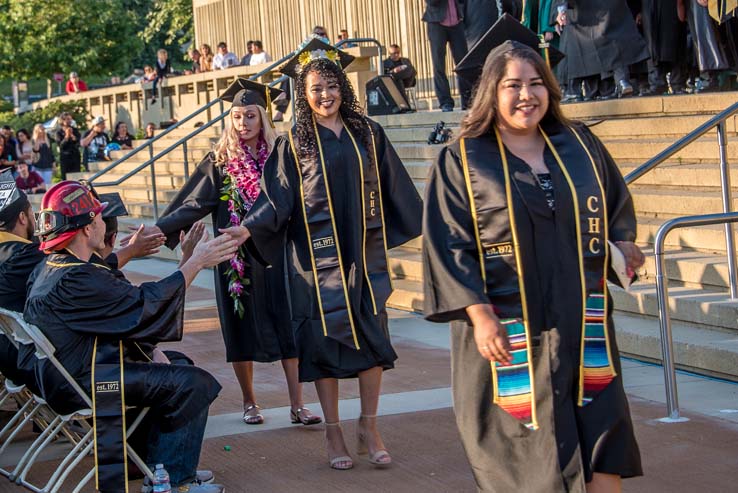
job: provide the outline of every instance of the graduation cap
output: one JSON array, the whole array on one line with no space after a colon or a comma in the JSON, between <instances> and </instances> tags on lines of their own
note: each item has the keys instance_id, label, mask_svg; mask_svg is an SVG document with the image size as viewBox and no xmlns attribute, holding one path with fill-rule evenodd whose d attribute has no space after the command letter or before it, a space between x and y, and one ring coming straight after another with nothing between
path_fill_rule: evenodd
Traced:
<instances>
[{"instance_id":1,"label":"graduation cap","mask_svg":"<svg viewBox=\"0 0 738 493\"><path fill-rule=\"evenodd\" d=\"M108 204L102 214L103 219L115 217L126 216L129 214L123 202L121 195L116 192L110 193L97 194L100 201Z\"/></svg>"},{"instance_id":2,"label":"graduation cap","mask_svg":"<svg viewBox=\"0 0 738 493\"><path fill-rule=\"evenodd\" d=\"M20 212L24 210L28 202L26 194L16 186L15 180L10 169L0 172L0 226L4 226L6 222L9 222L16 218Z\"/></svg>"},{"instance_id":3,"label":"graduation cap","mask_svg":"<svg viewBox=\"0 0 738 493\"><path fill-rule=\"evenodd\" d=\"M508 14L504 14L495 23L473 46L455 68L456 73L461 77L472 83L476 82L480 75L485 62L489 54L496 48L506 51L501 45L509 45L509 49L513 49L518 42L539 52L551 69L566 56L553 46L543 42L534 32L523 25L516 19Z\"/></svg>"},{"instance_id":4,"label":"graduation cap","mask_svg":"<svg viewBox=\"0 0 738 493\"><path fill-rule=\"evenodd\" d=\"M273 129L272 112L271 103L284 92L277 88L272 87L244 78L238 77L224 92L220 97L221 100L232 103L232 107L244 107L250 105L258 105L265 109L269 117L269 122Z\"/></svg>"},{"instance_id":5,"label":"graduation cap","mask_svg":"<svg viewBox=\"0 0 738 493\"><path fill-rule=\"evenodd\" d=\"M302 72L303 67L314 60L323 59L327 59L337 64L341 69L345 69L356 58L347 53L331 45L324 42L318 38L313 38L296 52L292 58L279 69L280 72L294 79Z\"/></svg>"}]
</instances>

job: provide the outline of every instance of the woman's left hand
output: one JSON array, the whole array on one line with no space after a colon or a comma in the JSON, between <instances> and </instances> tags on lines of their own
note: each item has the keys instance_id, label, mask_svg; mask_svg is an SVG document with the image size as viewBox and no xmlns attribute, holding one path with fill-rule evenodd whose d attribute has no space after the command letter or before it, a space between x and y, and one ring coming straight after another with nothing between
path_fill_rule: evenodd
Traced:
<instances>
[{"instance_id":1,"label":"woman's left hand","mask_svg":"<svg viewBox=\"0 0 738 493\"><path fill-rule=\"evenodd\" d=\"M628 274L632 276L635 272L635 270L641 267L645 261L645 257L643 253L635 243L628 241L617 241L615 243L622 252L626 260L628 270Z\"/></svg>"}]
</instances>

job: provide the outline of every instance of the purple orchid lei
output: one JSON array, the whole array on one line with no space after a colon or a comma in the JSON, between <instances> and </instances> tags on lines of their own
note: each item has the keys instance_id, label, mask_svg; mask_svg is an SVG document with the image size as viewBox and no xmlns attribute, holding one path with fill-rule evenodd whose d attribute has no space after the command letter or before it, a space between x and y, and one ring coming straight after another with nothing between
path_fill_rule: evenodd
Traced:
<instances>
[{"instance_id":1,"label":"purple orchid lei","mask_svg":"<svg viewBox=\"0 0 738 493\"><path fill-rule=\"evenodd\" d=\"M239 144L245 155L245 158L237 157L230 158L224 168L226 173L220 199L228 202L229 220L231 226L239 226L260 193L260 182L264 164L268 156L268 146L262 134L257 141L257 158L253 157L245 141L240 139ZM238 250L236 256L230 260L230 265L225 274L229 278L228 291L234 303L234 311L242 319L245 311L241 297L250 281L246 276L245 249L243 244Z\"/></svg>"}]
</instances>

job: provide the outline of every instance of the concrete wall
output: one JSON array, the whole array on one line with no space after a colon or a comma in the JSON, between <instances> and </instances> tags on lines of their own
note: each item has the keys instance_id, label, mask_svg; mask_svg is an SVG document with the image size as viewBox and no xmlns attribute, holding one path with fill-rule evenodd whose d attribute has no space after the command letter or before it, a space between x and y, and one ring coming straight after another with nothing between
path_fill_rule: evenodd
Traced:
<instances>
[{"instance_id":1,"label":"concrete wall","mask_svg":"<svg viewBox=\"0 0 738 493\"><path fill-rule=\"evenodd\" d=\"M341 28L348 29L350 37L374 37L386 48L393 43L401 44L403 55L409 58L418 70L417 97L433 97L431 60L425 25L421 20L425 5L424 0L193 0L195 32L197 46L207 42L215 51L217 43L224 40L239 57L245 55L247 40L263 40L265 50L276 59L294 50L301 41L311 32L314 25L322 25L327 28L328 36L335 42ZM451 73L451 61L449 56L447 73ZM455 90L455 80L451 90Z\"/></svg>"}]
</instances>

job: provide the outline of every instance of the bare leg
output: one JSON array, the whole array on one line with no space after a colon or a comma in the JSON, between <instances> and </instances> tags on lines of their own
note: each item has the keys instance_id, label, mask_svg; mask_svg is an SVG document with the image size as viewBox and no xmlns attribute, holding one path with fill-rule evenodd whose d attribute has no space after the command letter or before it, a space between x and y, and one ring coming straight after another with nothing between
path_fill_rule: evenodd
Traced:
<instances>
[{"instance_id":1,"label":"bare leg","mask_svg":"<svg viewBox=\"0 0 738 493\"><path fill-rule=\"evenodd\" d=\"M359 373L359 380L361 404L361 415L357 429L358 433L360 453L364 452L363 447L365 445L370 457L370 461L376 465L385 465L391 463L391 457L386 451L384 444L376 426L377 419L376 418L381 387L381 381L383 372L381 367L375 367Z\"/></svg>"},{"instance_id":2,"label":"bare leg","mask_svg":"<svg viewBox=\"0 0 738 493\"><path fill-rule=\"evenodd\" d=\"M337 379L331 378L318 379L315 383L316 387L326 423L326 442L328 455L331 460L331 467L338 469L348 469L352 467L353 463L350 459L339 424L338 397L338 383ZM340 457L346 457L346 459L334 463L333 460Z\"/></svg>"},{"instance_id":3,"label":"bare leg","mask_svg":"<svg viewBox=\"0 0 738 493\"><path fill-rule=\"evenodd\" d=\"M592 481L586 484L587 493L620 493L622 490L622 484L621 477L618 475L599 473L594 473L593 476Z\"/></svg>"},{"instance_id":4,"label":"bare leg","mask_svg":"<svg viewBox=\"0 0 738 493\"><path fill-rule=\"evenodd\" d=\"M253 385L253 361L232 362L237 379L241 388L243 399L244 412L250 407L252 408L248 411L248 416L244 416L244 420L249 424L259 424L263 422L263 417L260 417L259 408L251 406L256 406L256 402Z\"/></svg>"},{"instance_id":5,"label":"bare leg","mask_svg":"<svg viewBox=\"0 0 738 493\"><path fill-rule=\"evenodd\" d=\"M284 359L281 361L285 375L288 387L288 391L292 410L296 410L303 407L302 385L299 383L298 372L298 358L291 358L289 359Z\"/></svg>"}]
</instances>

